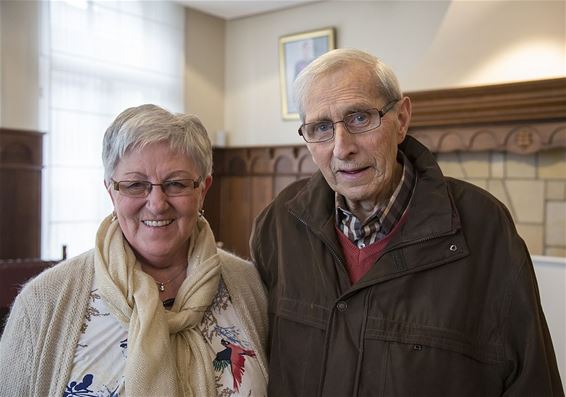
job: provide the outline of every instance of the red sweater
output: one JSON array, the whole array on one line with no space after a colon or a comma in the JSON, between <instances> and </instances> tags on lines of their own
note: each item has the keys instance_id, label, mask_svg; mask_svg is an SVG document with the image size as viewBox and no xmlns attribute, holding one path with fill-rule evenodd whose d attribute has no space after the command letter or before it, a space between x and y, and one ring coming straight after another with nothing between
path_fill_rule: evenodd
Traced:
<instances>
[{"instance_id":1,"label":"red sweater","mask_svg":"<svg viewBox=\"0 0 566 397\"><path fill-rule=\"evenodd\" d=\"M350 279L353 284L359 281L373 265L376 261L381 253L386 247L391 239L399 229L401 225L405 223L408 211L405 211L401 218L390 232L383 238L363 248L359 248L343 233L336 227L336 231L346 260L346 266Z\"/></svg>"}]
</instances>

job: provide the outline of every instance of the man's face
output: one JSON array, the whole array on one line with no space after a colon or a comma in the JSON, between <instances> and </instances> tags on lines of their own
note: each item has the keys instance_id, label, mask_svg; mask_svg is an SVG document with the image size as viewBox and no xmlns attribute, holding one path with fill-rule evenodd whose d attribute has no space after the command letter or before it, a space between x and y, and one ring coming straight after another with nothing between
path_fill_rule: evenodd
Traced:
<instances>
[{"instance_id":1,"label":"man's face","mask_svg":"<svg viewBox=\"0 0 566 397\"><path fill-rule=\"evenodd\" d=\"M359 216L371 212L378 202L389 198L395 188L402 169L396 160L397 146L405 137L410 117L410 102L408 98L403 98L382 119L381 124L378 128L361 134L350 134L341 122L335 125L335 136L332 141L320 143L308 143L307 146L314 160L332 189L345 197L350 210ZM374 77L362 65L332 71L313 82L305 102L305 123L327 120L338 121L351 113L372 108L382 109L387 102L378 94Z\"/></svg>"}]
</instances>

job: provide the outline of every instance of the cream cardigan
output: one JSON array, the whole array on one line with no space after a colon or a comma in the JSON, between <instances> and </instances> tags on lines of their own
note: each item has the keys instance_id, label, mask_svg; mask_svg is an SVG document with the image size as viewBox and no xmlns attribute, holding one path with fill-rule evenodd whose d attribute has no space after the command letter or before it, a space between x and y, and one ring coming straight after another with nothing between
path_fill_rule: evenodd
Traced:
<instances>
[{"instance_id":1,"label":"cream cardigan","mask_svg":"<svg viewBox=\"0 0 566 397\"><path fill-rule=\"evenodd\" d=\"M81 326L83 322L94 275L93 249L79 256L72 258L45 271L27 284L15 300L0 342L0 396L62 396L72 368L75 348L79 339ZM229 292L235 309L258 357L263 374L267 378L265 349L267 336L267 303L264 288L253 265L224 251L219 250L222 269L222 278Z\"/></svg>"}]
</instances>

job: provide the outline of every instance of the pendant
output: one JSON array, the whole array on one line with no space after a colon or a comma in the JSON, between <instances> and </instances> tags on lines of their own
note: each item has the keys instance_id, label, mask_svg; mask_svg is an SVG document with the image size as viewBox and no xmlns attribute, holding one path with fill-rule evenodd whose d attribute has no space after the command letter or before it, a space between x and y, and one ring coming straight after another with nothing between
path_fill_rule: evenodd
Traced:
<instances>
[{"instance_id":1,"label":"pendant","mask_svg":"<svg viewBox=\"0 0 566 397\"><path fill-rule=\"evenodd\" d=\"M165 287L163 283L160 283L158 289L159 287L159 290L160 292L164 292L165 291Z\"/></svg>"}]
</instances>

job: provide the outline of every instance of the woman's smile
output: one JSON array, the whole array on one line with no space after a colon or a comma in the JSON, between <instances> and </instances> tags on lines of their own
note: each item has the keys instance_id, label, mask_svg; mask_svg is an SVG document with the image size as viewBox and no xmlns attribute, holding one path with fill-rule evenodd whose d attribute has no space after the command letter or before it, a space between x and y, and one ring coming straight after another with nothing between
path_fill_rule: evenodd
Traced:
<instances>
[{"instance_id":1,"label":"woman's smile","mask_svg":"<svg viewBox=\"0 0 566 397\"><path fill-rule=\"evenodd\" d=\"M155 227L164 227L169 225L175 220L171 219L166 219L164 220L143 220L142 223L147 226L150 227L154 228Z\"/></svg>"}]
</instances>

